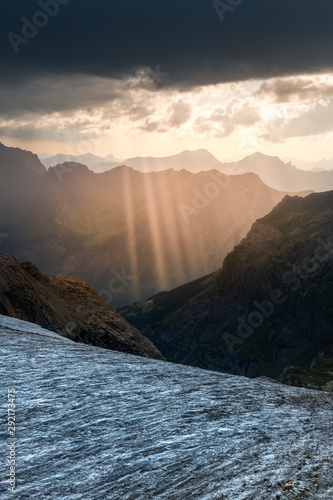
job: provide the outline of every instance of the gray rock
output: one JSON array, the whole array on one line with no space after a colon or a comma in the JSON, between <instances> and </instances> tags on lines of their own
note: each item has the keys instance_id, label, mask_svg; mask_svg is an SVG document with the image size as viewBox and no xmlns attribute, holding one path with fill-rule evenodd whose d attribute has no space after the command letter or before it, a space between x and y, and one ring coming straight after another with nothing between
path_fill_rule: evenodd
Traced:
<instances>
[{"instance_id":1,"label":"gray rock","mask_svg":"<svg viewBox=\"0 0 333 500\"><path fill-rule=\"evenodd\" d=\"M333 394L333 381L328 382L325 386L324 386L322 390L328 392L332 392Z\"/></svg>"}]
</instances>

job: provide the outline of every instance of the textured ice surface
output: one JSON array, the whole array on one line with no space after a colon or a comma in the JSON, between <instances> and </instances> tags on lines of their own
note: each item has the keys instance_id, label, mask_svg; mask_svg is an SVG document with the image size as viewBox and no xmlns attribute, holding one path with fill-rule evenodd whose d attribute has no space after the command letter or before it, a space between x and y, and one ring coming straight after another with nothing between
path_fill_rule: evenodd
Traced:
<instances>
[{"instance_id":1,"label":"textured ice surface","mask_svg":"<svg viewBox=\"0 0 333 500\"><path fill-rule=\"evenodd\" d=\"M7 438L6 411L7 388L16 388L17 432L17 488L14 494L8 491L7 445L1 448L1 498L34 499L108 499L131 500L166 499L170 500L205 499L231 500L246 499L333 499L332 458L333 452L332 419L333 397L329 394L294 388L142 358L75 343L30 324L0 317L0 371L2 394L2 409L1 440L5 443ZM293 487L281 491L289 479Z\"/></svg>"},{"instance_id":2,"label":"textured ice surface","mask_svg":"<svg viewBox=\"0 0 333 500\"><path fill-rule=\"evenodd\" d=\"M45 329L38 325L18 319L0 315L0 327L7 327L8 330L14 330L17 332L27 333L27 332L39 335L51 337L58 339L67 341L71 342L70 340L63 337L54 332Z\"/></svg>"}]
</instances>

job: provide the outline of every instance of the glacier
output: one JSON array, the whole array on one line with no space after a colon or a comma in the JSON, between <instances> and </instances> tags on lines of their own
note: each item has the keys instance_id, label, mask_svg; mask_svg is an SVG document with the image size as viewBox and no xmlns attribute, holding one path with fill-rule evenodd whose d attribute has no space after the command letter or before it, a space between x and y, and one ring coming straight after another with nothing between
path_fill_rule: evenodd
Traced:
<instances>
[{"instance_id":1,"label":"glacier","mask_svg":"<svg viewBox=\"0 0 333 500\"><path fill-rule=\"evenodd\" d=\"M227 500L302 499L329 500L333 499L332 459L333 453L332 424L333 394L286 386L261 379L250 379L116 352L74 342L30 323L0 315L0 364L2 423L0 432L3 444L7 439L6 411L7 389L15 388L16 394L16 492L8 491L8 446L2 446L0 468L1 487L0 496L4 499L86 499L143 500L156 499L179 500Z\"/></svg>"}]
</instances>

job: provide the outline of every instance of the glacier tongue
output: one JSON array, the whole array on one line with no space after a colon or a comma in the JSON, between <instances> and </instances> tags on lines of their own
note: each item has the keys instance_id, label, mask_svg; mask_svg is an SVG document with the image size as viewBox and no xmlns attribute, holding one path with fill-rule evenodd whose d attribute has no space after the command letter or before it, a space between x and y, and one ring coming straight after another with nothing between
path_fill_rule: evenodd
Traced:
<instances>
[{"instance_id":1,"label":"glacier tongue","mask_svg":"<svg viewBox=\"0 0 333 500\"><path fill-rule=\"evenodd\" d=\"M184 500L190 499L213 500L245 500L306 498L333 499L332 460L333 452L332 419L333 399L331 394L301 389L152 360L75 343L56 334L25 322L0 316L0 374L3 391L2 409L6 407L7 387L16 389L17 486L14 494L8 491L8 446L2 447L0 468L1 498L146 500L151 499ZM0 431L5 443L8 438L5 421Z\"/></svg>"}]
</instances>

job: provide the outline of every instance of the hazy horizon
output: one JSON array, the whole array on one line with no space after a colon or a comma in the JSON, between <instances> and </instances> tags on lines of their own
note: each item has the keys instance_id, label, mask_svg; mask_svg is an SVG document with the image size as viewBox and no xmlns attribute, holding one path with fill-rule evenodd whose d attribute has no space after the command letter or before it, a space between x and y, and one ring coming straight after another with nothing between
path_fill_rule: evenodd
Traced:
<instances>
[{"instance_id":1,"label":"hazy horizon","mask_svg":"<svg viewBox=\"0 0 333 500\"><path fill-rule=\"evenodd\" d=\"M202 151L206 151L215 157L221 164L228 163L236 163L241 161L256 154L260 154L269 157L278 158L285 163L290 163L299 170L308 171L330 171L333 167L333 158L323 158L311 161L307 159L303 160L299 158L281 157L276 154L267 154L259 150L255 151L251 154L232 159L228 158L222 158L215 155L207 148L200 148L179 150L172 154L160 155L135 155L132 157L117 158L111 151L104 155L97 152L86 151L85 153L73 154L68 149L63 152L57 152L53 154L49 152L45 152L40 153L33 149L28 149L24 144L14 145L9 141L0 138L0 143L7 147L17 148L31 152L37 155L41 162L43 163L58 156L63 156L60 162L72 161L71 157L83 158L91 155L92 159L88 162L83 164L87 165L90 170L95 163L91 160L96 156L96 162L101 161L107 164L124 164L128 160L134 158L161 159L176 157L186 153L197 153ZM45 164L46 168L49 168L49 165Z\"/></svg>"}]
</instances>

